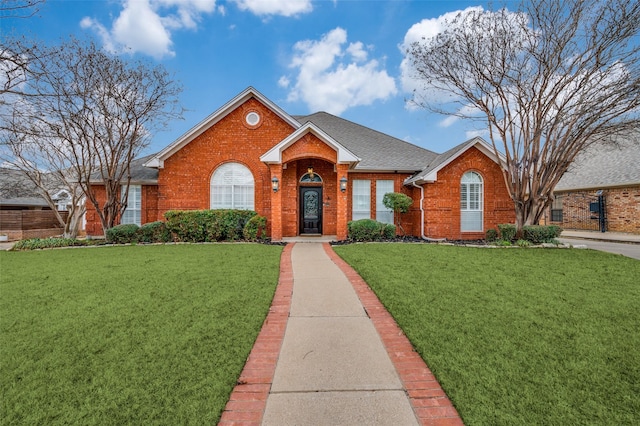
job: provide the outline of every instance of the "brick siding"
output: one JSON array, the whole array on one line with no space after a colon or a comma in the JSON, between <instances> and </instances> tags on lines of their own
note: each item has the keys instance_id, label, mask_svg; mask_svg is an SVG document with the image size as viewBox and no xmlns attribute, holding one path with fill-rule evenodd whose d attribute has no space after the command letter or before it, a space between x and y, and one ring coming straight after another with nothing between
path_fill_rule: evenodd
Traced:
<instances>
[{"instance_id":1,"label":"brick siding","mask_svg":"<svg viewBox=\"0 0 640 426\"><path fill-rule=\"evenodd\" d=\"M349 171L349 164L337 164L337 152L311 133L306 134L282 151L282 164L266 164L260 161L261 156L292 133L293 127L256 99L251 98L217 122L164 161L164 168L159 170L158 186L142 186L142 224L162 219L167 210L210 209L210 180L216 169L226 162L237 162L247 167L253 175L255 184L255 211L267 218L267 233L275 240L299 234L299 181L310 165L322 179L323 197L323 235L336 235L339 240L346 239L347 221L352 219L352 187L354 178L371 180L371 218L376 219L376 181L381 180L394 180L394 191L410 195L414 201L409 213L402 215L402 225L407 234L420 236L420 189L402 185L409 173L364 173ZM429 237L455 239L471 239L484 238L484 231L498 224L514 221L513 205L507 193L499 166L475 148L471 148L439 172L437 182L424 185L425 234ZM460 180L463 174L471 169L481 174L484 184L484 230L476 233L460 233ZM101 235L102 231L97 215L92 206L87 207L87 235ZM247 125L245 115L253 111L262 117L256 126ZM347 192L340 192L339 183L342 177L348 177ZM272 177L279 178L280 190L274 194L271 185ZM96 187L100 199L104 199L104 189Z\"/></svg>"}]
</instances>

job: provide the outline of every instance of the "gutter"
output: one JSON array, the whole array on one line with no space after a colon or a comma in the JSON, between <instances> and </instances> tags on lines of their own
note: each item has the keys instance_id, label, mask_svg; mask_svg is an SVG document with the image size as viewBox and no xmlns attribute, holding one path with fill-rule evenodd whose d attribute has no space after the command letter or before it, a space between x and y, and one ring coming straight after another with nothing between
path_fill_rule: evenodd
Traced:
<instances>
[{"instance_id":1,"label":"gutter","mask_svg":"<svg viewBox=\"0 0 640 426\"><path fill-rule=\"evenodd\" d=\"M421 223L421 238L427 241L432 242L441 242L446 241L446 238L435 239L433 238L427 237L424 233L424 220L425 214L423 206L424 196L424 189L422 186L416 185L415 181L411 183L415 187L420 189L421 193L420 202L421 220L420 225Z\"/></svg>"}]
</instances>

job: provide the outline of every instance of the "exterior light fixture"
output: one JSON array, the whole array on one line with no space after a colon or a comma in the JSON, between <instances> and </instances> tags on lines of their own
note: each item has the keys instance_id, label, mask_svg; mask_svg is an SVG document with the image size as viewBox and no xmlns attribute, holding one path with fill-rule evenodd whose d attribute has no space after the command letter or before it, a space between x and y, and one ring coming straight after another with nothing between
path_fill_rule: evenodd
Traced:
<instances>
[{"instance_id":1,"label":"exterior light fixture","mask_svg":"<svg viewBox=\"0 0 640 426\"><path fill-rule=\"evenodd\" d=\"M279 189L279 182L278 178L274 176L271 180L271 181L273 192L277 192Z\"/></svg>"},{"instance_id":2,"label":"exterior light fixture","mask_svg":"<svg viewBox=\"0 0 640 426\"><path fill-rule=\"evenodd\" d=\"M345 192L347 188L347 178L343 176L340 180L340 190L341 192Z\"/></svg>"},{"instance_id":3,"label":"exterior light fixture","mask_svg":"<svg viewBox=\"0 0 640 426\"><path fill-rule=\"evenodd\" d=\"M311 179L313 180L314 175L314 171L312 166L309 166L307 171Z\"/></svg>"}]
</instances>

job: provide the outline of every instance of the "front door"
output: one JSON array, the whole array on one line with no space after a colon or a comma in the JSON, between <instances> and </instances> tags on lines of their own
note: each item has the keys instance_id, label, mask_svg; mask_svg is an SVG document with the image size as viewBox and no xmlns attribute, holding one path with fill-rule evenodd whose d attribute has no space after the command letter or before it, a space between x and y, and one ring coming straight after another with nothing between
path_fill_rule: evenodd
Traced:
<instances>
[{"instance_id":1,"label":"front door","mask_svg":"<svg viewBox=\"0 0 640 426\"><path fill-rule=\"evenodd\" d=\"M322 234L322 187L300 187L300 234Z\"/></svg>"}]
</instances>

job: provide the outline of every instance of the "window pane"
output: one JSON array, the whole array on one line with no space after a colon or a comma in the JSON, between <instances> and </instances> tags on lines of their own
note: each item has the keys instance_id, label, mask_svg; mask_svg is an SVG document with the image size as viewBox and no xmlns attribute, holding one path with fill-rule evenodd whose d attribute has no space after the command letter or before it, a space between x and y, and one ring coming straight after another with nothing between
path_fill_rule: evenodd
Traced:
<instances>
[{"instance_id":1,"label":"window pane","mask_svg":"<svg viewBox=\"0 0 640 426\"><path fill-rule=\"evenodd\" d=\"M461 232L483 231L483 207L482 203L483 197L483 189L482 178L477 172L466 172L461 179L461 190L460 188L461 200L460 204L461 212Z\"/></svg>"},{"instance_id":2,"label":"window pane","mask_svg":"<svg viewBox=\"0 0 640 426\"><path fill-rule=\"evenodd\" d=\"M141 225L141 185L130 185L127 198L127 206L121 217L120 224L132 224ZM124 198L126 186L122 186L121 190L122 199L124 202Z\"/></svg>"},{"instance_id":3,"label":"window pane","mask_svg":"<svg viewBox=\"0 0 640 426\"><path fill-rule=\"evenodd\" d=\"M393 224L393 211L385 207L383 203L383 199L385 194L394 192L394 180L376 180L376 220L380 222L386 223Z\"/></svg>"},{"instance_id":4,"label":"window pane","mask_svg":"<svg viewBox=\"0 0 640 426\"><path fill-rule=\"evenodd\" d=\"M367 219L371 218L370 209L371 211L371 197L370 180L354 180L353 183L352 216L352 220Z\"/></svg>"},{"instance_id":5,"label":"window pane","mask_svg":"<svg viewBox=\"0 0 640 426\"><path fill-rule=\"evenodd\" d=\"M211 179L210 209L235 209L254 210L254 180L251 171L243 165L238 163L225 163L218 168L214 173Z\"/></svg>"}]
</instances>

